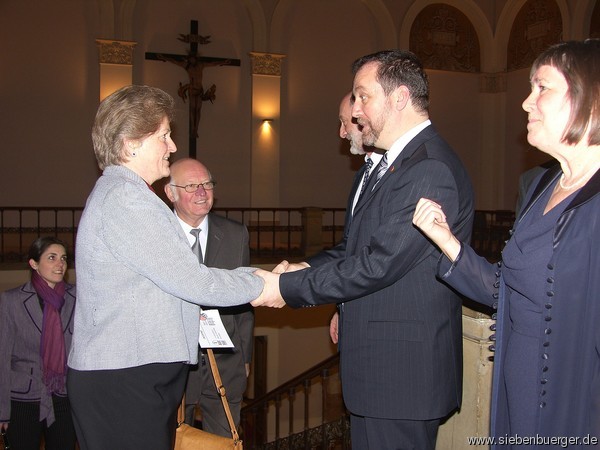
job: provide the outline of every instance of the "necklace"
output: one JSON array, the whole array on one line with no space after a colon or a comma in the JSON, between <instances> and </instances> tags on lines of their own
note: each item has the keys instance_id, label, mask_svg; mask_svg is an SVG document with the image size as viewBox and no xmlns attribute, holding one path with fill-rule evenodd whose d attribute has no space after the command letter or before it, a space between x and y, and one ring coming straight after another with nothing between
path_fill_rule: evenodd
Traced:
<instances>
[{"instance_id":1,"label":"necklace","mask_svg":"<svg viewBox=\"0 0 600 450\"><path fill-rule=\"evenodd\" d=\"M559 180L560 187L564 190L570 190L581 185L585 184L589 179L591 174L595 173L598 169L598 167L593 167L584 173L579 179L572 183L568 185L564 184L564 172Z\"/></svg>"}]
</instances>

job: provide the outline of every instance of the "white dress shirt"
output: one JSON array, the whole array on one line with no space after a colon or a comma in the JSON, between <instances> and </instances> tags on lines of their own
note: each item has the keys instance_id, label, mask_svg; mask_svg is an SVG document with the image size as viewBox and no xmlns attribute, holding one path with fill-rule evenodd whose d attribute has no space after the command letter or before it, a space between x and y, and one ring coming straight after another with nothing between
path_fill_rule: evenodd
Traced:
<instances>
[{"instance_id":1,"label":"white dress shirt","mask_svg":"<svg viewBox=\"0 0 600 450\"><path fill-rule=\"evenodd\" d=\"M431 121L428 119L409 130L396 141L392 144L391 148L387 151L388 169L393 165L393 163L408 143L424 129L428 126L431 125Z\"/></svg>"},{"instance_id":2,"label":"white dress shirt","mask_svg":"<svg viewBox=\"0 0 600 450\"><path fill-rule=\"evenodd\" d=\"M201 223L197 228L201 229L199 236L199 242L201 247L202 253L204 260L206 257L206 251L208 235L209 220L207 215ZM195 227L192 227L177 216L177 213L175 212L181 226L185 233L187 238L190 243L191 248L195 242L195 237L189 232Z\"/></svg>"}]
</instances>

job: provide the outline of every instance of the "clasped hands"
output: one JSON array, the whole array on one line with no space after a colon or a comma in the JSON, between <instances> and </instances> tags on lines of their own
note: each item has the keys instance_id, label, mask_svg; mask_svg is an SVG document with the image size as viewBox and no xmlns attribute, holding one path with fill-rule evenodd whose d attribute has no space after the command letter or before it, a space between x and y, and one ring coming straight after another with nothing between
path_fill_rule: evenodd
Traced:
<instances>
[{"instance_id":1,"label":"clasped hands","mask_svg":"<svg viewBox=\"0 0 600 450\"><path fill-rule=\"evenodd\" d=\"M309 267L308 263L303 262L299 263L290 263L284 259L271 272L261 269L257 269L254 274L264 279L264 287L259 297L250 302L253 307L264 306L278 308L285 306L285 301L281 295L279 287L279 274L286 272L290 272L303 269Z\"/></svg>"}]
</instances>

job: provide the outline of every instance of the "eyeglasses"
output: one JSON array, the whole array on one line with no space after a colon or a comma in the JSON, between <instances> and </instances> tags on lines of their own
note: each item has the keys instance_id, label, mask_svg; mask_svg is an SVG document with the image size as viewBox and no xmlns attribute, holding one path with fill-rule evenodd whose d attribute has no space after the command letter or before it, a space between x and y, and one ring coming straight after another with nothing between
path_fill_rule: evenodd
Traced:
<instances>
[{"instance_id":1,"label":"eyeglasses","mask_svg":"<svg viewBox=\"0 0 600 450\"><path fill-rule=\"evenodd\" d=\"M201 186L204 190L211 190L215 188L216 182L214 181L207 181L207 182L196 184L189 184L184 186L173 184L169 184L172 186L184 189L187 193L196 193Z\"/></svg>"}]
</instances>

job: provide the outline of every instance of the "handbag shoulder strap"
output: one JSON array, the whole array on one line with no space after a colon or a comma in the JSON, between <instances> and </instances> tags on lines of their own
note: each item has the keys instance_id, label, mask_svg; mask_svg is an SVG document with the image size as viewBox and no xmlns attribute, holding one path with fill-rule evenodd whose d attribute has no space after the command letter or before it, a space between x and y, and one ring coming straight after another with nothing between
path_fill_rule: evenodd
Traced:
<instances>
[{"instance_id":1,"label":"handbag shoulder strap","mask_svg":"<svg viewBox=\"0 0 600 450\"><path fill-rule=\"evenodd\" d=\"M226 390L222 383L222 382L218 368L213 351L214 350L210 349L206 349L212 373L217 391L221 399L229 424L234 442L238 442L240 440L229 406L226 396Z\"/></svg>"},{"instance_id":2,"label":"handbag shoulder strap","mask_svg":"<svg viewBox=\"0 0 600 450\"><path fill-rule=\"evenodd\" d=\"M184 423L185 419L185 391L183 394L182 400L177 412L177 427Z\"/></svg>"}]
</instances>

